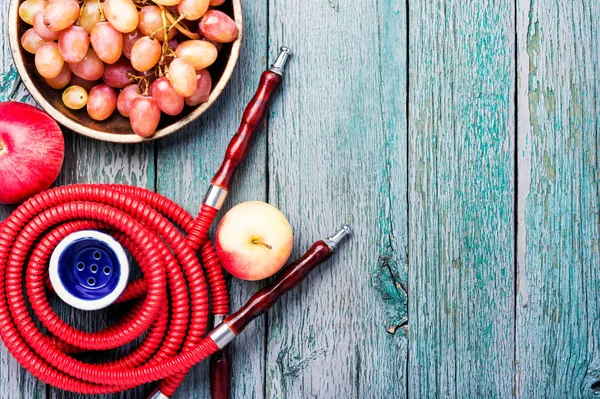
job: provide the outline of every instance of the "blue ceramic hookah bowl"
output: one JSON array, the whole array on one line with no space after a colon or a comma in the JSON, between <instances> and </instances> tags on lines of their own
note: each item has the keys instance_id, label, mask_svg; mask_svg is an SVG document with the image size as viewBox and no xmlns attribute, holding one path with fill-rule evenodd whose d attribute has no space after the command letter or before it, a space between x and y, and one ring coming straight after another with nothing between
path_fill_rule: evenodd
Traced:
<instances>
[{"instance_id":1,"label":"blue ceramic hookah bowl","mask_svg":"<svg viewBox=\"0 0 600 399\"><path fill-rule=\"evenodd\" d=\"M106 307L113 303L122 293L127 285L130 268L128 257L122 246L113 238L109 235L98 231L84 230L69 235L62 240L54 251L50 259L49 270L50 281L57 295L66 303L76 308L84 310L98 310Z\"/></svg>"}]
</instances>

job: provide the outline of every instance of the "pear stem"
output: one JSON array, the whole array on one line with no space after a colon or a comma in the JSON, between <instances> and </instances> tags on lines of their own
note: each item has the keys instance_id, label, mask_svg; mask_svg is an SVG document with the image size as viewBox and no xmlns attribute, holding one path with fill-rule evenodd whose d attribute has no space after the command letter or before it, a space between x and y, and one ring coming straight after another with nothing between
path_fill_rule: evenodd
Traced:
<instances>
[{"instance_id":1,"label":"pear stem","mask_svg":"<svg viewBox=\"0 0 600 399\"><path fill-rule=\"evenodd\" d=\"M258 245L262 245L269 249L270 250L272 250L272 246L266 243L259 239L256 239L252 241L252 243Z\"/></svg>"}]
</instances>

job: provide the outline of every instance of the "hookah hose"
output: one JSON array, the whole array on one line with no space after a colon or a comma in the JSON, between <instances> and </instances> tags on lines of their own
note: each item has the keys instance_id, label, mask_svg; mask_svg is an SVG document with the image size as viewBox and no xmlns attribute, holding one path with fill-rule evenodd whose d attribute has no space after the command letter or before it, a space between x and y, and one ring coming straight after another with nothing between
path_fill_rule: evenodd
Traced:
<instances>
[{"instance_id":1,"label":"hookah hose","mask_svg":"<svg viewBox=\"0 0 600 399\"><path fill-rule=\"evenodd\" d=\"M245 111L240 128L229 144L224 160L208 191L198 216L194 218L177 204L163 196L145 189L122 185L71 185L48 190L24 203L0 225L0 337L9 351L22 366L39 379L60 389L83 394L115 393L155 381L159 384L151 398L169 398L192 367L223 348L245 328L248 323L271 307L280 295L299 284L308 272L331 256L337 245L350 231L347 227L329 239L317 242L304 256L290 266L270 285L257 293L237 312L229 316L229 300L222 269L212 245L207 239L208 232L229 191L232 178L247 153L253 134L266 113L268 103L280 81L290 51L284 48L271 68L263 73L257 92ZM142 278L129 284L116 303L132 302L131 308L123 318L101 331L92 333L80 331L65 323L51 308L46 293L51 290L48 274L48 261L57 245L72 232L89 229L105 231L110 234L132 254L143 273ZM72 355L83 352L112 350L134 341L142 336L143 340L132 352L117 360L99 364L83 363ZM229 378L220 374L227 370L222 367L212 376L218 386L212 394L225 398L229 389L222 383ZM216 321L223 321L207 335L209 308ZM44 334L35 323L27 307L27 302L48 333Z\"/></svg>"}]
</instances>

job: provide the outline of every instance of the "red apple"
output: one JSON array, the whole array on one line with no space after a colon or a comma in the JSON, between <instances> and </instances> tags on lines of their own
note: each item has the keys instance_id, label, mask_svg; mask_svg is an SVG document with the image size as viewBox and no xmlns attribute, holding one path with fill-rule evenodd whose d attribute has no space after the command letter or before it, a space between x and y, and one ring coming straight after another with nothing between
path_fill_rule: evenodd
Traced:
<instances>
[{"instance_id":1,"label":"red apple","mask_svg":"<svg viewBox=\"0 0 600 399\"><path fill-rule=\"evenodd\" d=\"M234 276L241 279L254 281L270 277L281 269L290 257L293 245L293 235L291 227L285 216L276 208L266 203L257 201L252 201L239 204L233 208L225 215L220 224L216 236L216 251L223 267Z\"/></svg>"},{"instance_id":2,"label":"red apple","mask_svg":"<svg viewBox=\"0 0 600 399\"><path fill-rule=\"evenodd\" d=\"M58 125L49 115L30 105L11 101L0 103L0 204L12 204L19 203L47 189L57 178L61 169L64 158L64 141L62 133Z\"/></svg>"}]
</instances>

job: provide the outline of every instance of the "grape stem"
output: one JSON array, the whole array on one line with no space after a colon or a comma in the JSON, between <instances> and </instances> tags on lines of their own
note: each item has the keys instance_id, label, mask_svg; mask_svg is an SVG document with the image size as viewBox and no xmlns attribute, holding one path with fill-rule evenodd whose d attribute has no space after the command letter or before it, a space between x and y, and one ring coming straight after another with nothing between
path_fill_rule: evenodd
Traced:
<instances>
[{"instance_id":1,"label":"grape stem","mask_svg":"<svg viewBox=\"0 0 600 399\"><path fill-rule=\"evenodd\" d=\"M80 9L79 16L76 22L76 25L79 26L80 24L81 17L82 15L87 2L87 0L83 0L80 5Z\"/></svg>"},{"instance_id":2,"label":"grape stem","mask_svg":"<svg viewBox=\"0 0 600 399\"><path fill-rule=\"evenodd\" d=\"M149 95L149 91L150 83L148 77L149 77L156 74L156 70L155 70L144 76L142 76L136 75L130 72L128 74L128 78L129 76L130 80L138 84L139 92L144 95L147 96Z\"/></svg>"},{"instance_id":3,"label":"grape stem","mask_svg":"<svg viewBox=\"0 0 600 399\"><path fill-rule=\"evenodd\" d=\"M99 8L99 12L101 16L101 20L104 21L106 21L106 18L104 14L102 5L101 0L97 0L98 6Z\"/></svg>"},{"instance_id":4,"label":"grape stem","mask_svg":"<svg viewBox=\"0 0 600 399\"><path fill-rule=\"evenodd\" d=\"M162 9L160 10L166 11L166 16L170 23L173 24L178 31L190 39L194 40L198 40L200 37L199 35L190 31L181 24L180 25L180 20L175 18L165 7L159 4L158 7Z\"/></svg>"},{"instance_id":5,"label":"grape stem","mask_svg":"<svg viewBox=\"0 0 600 399\"><path fill-rule=\"evenodd\" d=\"M168 39L168 30L167 26L168 26L166 14L168 12L164 9L162 9L161 14L163 26L162 25L163 35L163 42L161 50L161 57L158 64L158 68L159 77L162 77L164 73L163 68L166 64L166 60L167 52L169 48Z\"/></svg>"}]
</instances>

